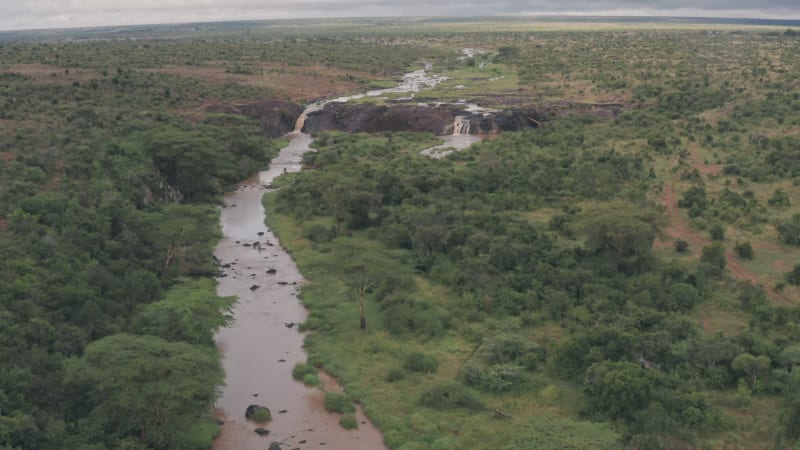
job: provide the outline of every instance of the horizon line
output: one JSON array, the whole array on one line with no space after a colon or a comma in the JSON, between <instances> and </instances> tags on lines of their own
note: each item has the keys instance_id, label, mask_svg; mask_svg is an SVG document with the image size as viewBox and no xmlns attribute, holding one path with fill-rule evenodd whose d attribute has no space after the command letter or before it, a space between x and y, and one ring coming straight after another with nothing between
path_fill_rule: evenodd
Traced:
<instances>
[{"instance_id":1,"label":"horizon line","mask_svg":"<svg viewBox=\"0 0 800 450\"><path fill-rule=\"evenodd\" d=\"M623 19L629 18L650 19L663 19L698 20L728 22L734 22L739 25L748 26L770 25L778 27L787 26L800 26L800 18L785 19L754 17L702 16L659 15L645 14L620 15L616 14L569 12L548 13L529 14L469 15L448 15L414 16L408 15L329 17L311 17L248 19L227 19L178 22L171 21L159 22L98 25L37 28L0 29L0 34L11 33L57 32L86 30L86 31L118 28L155 27L189 25L203 25L241 23L314 21L327 20L333 22L337 21L375 19L473 19L491 19L508 18L523 22L525 18L538 18L601 19L597 22L602 24L602 19ZM747 21L762 22L755 24L743 23Z\"/></svg>"}]
</instances>

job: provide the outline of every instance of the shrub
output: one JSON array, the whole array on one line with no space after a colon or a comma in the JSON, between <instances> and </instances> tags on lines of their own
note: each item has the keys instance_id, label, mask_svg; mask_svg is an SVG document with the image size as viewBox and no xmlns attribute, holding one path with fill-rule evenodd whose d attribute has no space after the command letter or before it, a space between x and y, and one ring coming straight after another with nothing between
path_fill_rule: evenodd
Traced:
<instances>
[{"instance_id":1,"label":"shrub","mask_svg":"<svg viewBox=\"0 0 800 450\"><path fill-rule=\"evenodd\" d=\"M741 243L737 241L735 247L735 251L738 257L742 259L753 259L754 255L753 248L749 242L745 242Z\"/></svg>"},{"instance_id":2,"label":"shrub","mask_svg":"<svg viewBox=\"0 0 800 450\"><path fill-rule=\"evenodd\" d=\"M321 382L317 374L313 374L309 373L309 374L304 375L302 381L305 385L310 386L320 386Z\"/></svg>"},{"instance_id":3,"label":"shrub","mask_svg":"<svg viewBox=\"0 0 800 450\"><path fill-rule=\"evenodd\" d=\"M326 227L320 224L315 224L308 227L304 230L304 234L306 238L314 242L323 243L329 242L335 238L336 234L335 229L326 228Z\"/></svg>"},{"instance_id":4,"label":"shrub","mask_svg":"<svg viewBox=\"0 0 800 450\"><path fill-rule=\"evenodd\" d=\"M686 253L690 250L689 249L690 246L688 242L681 239L678 239L674 241L674 247L676 252L679 253Z\"/></svg>"},{"instance_id":5,"label":"shrub","mask_svg":"<svg viewBox=\"0 0 800 450\"><path fill-rule=\"evenodd\" d=\"M317 372L316 368L308 364L304 363L299 363L294 366L292 372L292 376L294 380L300 381L304 381L307 375L312 375L317 376Z\"/></svg>"},{"instance_id":6,"label":"shrub","mask_svg":"<svg viewBox=\"0 0 800 450\"><path fill-rule=\"evenodd\" d=\"M390 369L385 377L385 381L390 382L394 382L399 381L405 378L406 374L404 370L398 367Z\"/></svg>"},{"instance_id":7,"label":"shrub","mask_svg":"<svg viewBox=\"0 0 800 450\"><path fill-rule=\"evenodd\" d=\"M716 223L710 227L709 231L711 239L715 241L723 241L725 238L725 229L722 224Z\"/></svg>"},{"instance_id":8,"label":"shrub","mask_svg":"<svg viewBox=\"0 0 800 450\"><path fill-rule=\"evenodd\" d=\"M462 368L461 375L465 383L469 386L476 387L480 387L484 385L486 375L483 370L479 367L472 364L468 364Z\"/></svg>"},{"instance_id":9,"label":"shrub","mask_svg":"<svg viewBox=\"0 0 800 450\"><path fill-rule=\"evenodd\" d=\"M800 246L800 214L795 214L790 221L778 224L776 227L783 242L789 245Z\"/></svg>"},{"instance_id":10,"label":"shrub","mask_svg":"<svg viewBox=\"0 0 800 450\"><path fill-rule=\"evenodd\" d=\"M790 198L786 192L779 188L774 191L772 196L768 200L768 205L780 208L785 208L790 206L791 204Z\"/></svg>"},{"instance_id":11,"label":"shrub","mask_svg":"<svg viewBox=\"0 0 800 450\"><path fill-rule=\"evenodd\" d=\"M437 409L454 409L459 408L468 409L474 411L482 410L485 406L479 397L462 384L452 381L447 381L438 384L429 390L423 393L419 401L421 405Z\"/></svg>"},{"instance_id":12,"label":"shrub","mask_svg":"<svg viewBox=\"0 0 800 450\"><path fill-rule=\"evenodd\" d=\"M497 393L506 392L516 388L520 388L524 385L525 379L523 372L523 367L515 364L499 364L494 366L492 370L485 379L485 387L488 391Z\"/></svg>"},{"instance_id":13,"label":"shrub","mask_svg":"<svg viewBox=\"0 0 800 450\"><path fill-rule=\"evenodd\" d=\"M358 422L353 414L345 414L340 418L339 423L342 427L349 430L358 428Z\"/></svg>"},{"instance_id":14,"label":"shrub","mask_svg":"<svg viewBox=\"0 0 800 450\"><path fill-rule=\"evenodd\" d=\"M341 414L354 413L356 409L350 398L345 394L337 392L330 392L326 394L325 401L325 408L329 411Z\"/></svg>"},{"instance_id":15,"label":"shrub","mask_svg":"<svg viewBox=\"0 0 800 450\"><path fill-rule=\"evenodd\" d=\"M413 372L428 373L436 372L438 365L436 359L429 355L419 352L413 352L407 356L402 367Z\"/></svg>"},{"instance_id":16,"label":"shrub","mask_svg":"<svg viewBox=\"0 0 800 450\"><path fill-rule=\"evenodd\" d=\"M796 264L792 270L785 275L787 284L788 283L796 286L800 285L800 264Z\"/></svg>"},{"instance_id":17,"label":"shrub","mask_svg":"<svg viewBox=\"0 0 800 450\"><path fill-rule=\"evenodd\" d=\"M726 265L725 250L724 246L719 243L715 243L710 246L703 246L702 253L700 259L701 263L705 266L701 267L706 273L707 276L714 277L720 277Z\"/></svg>"}]
</instances>

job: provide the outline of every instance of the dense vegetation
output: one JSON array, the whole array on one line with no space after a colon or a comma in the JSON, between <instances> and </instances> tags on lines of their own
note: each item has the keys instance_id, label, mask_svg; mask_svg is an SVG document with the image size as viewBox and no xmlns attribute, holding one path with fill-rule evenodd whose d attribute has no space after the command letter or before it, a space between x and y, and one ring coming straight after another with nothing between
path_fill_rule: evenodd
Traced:
<instances>
[{"instance_id":1,"label":"dense vegetation","mask_svg":"<svg viewBox=\"0 0 800 450\"><path fill-rule=\"evenodd\" d=\"M312 386L320 383L313 366L321 366L344 382L348 395L330 397L325 406L342 414L342 426L353 427L352 400L363 404L393 449L510 448L788 448L800 437L799 350L800 166L798 162L798 40L796 32L679 27L538 28L514 21L479 26L456 23L378 23L368 30L314 29L157 39L9 42L0 44L0 431L0 448L206 448L217 428L208 415L223 377L211 337L226 322L233 300L214 295L212 247L218 236L216 203L226 187L265 166L281 142L266 140L257 121L234 115L205 113L205 105L271 97L299 101L387 83L408 67L425 59L453 73L454 81L421 96L540 107L552 121L539 131L507 134L440 161L418 155L437 141L428 135L319 135L306 163L315 169L279 179L284 189L267 200L271 222L311 283L302 293L309 309L309 365L297 367L295 377ZM488 49L471 60L458 59L462 47ZM604 103L618 105L620 113L598 111ZM364 307L366 331L360 330L359 306Z\"/></svg>"},{"instance_id":2,"label":"dense vegetation","mask_svg":"<svg viewBox=\"0 0 800 450\"><path fill-rule=\"evenodd\" d=\"M418 154L428 143L413 135L319 135L306 163L315 168L282 181L284 188L265 203L276 217L267 216L312 282L303 292L311 314L306 324L311 361L338 376L385 433L390 448L596 448L791 447L797 438L797 373L791 356L799 342L797 292L783 280L794 280L785 263L795 259L797 172L792 169L797 118L778 105L796 109L796 98L778 93L797 85L795 41L785 35L558 33L534 35L535 46L520 42L528 36L506 34L507 44L492 61L516 65L523 88L540 94L539 101L614 102L636 105L613 119L582 115L556 118L551 126L534 132L504 135L438 162ZM749 54L769 58L768 71L743 69ZM767 101L770 106L749 114L747 124L736 119L739 111ZM359 331L359 303L366 306L367 333Z\"/></svg>"},{"instance_id":3,"label":"dense vegetation","mask_svg":"<svg viewBox=\"0 0 800 450\"><path fill-rule=\"evenodd\" d=\"M216 328L226 323L232 299L216 297L214 281L205 278L217 273L210 251L219 236L215 203L223 188L266 165L277 145L264 139L257 123L237 117L211 116L193 124L163 109L165 104L180 105L191 95L167 77L156 77L120 70L116 75L87 83L43 82L35 77L5 72L0 77L3 94L0 159L0 285L0 448L202 448L214 437L216 426L208 415L223 377L211 336ZM34 59L35 48L18 47ZM77 54L88 49L77 45Z\"/></svg>"}]
</instances>

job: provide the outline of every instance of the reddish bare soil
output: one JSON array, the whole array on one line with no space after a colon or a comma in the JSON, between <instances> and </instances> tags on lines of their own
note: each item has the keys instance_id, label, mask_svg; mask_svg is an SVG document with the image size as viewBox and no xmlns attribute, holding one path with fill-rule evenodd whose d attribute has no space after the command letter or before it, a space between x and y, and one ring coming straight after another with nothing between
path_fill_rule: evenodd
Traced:
<instances>
[{"instance_id":1,"label":"reddish bare soil","mask_svg":"<svg viewBox=\"0 0 800 450\"><path fill-rule=\"evenodd\" d=\"M663 200L669 222L668 226L664 229L665 234L673 239L681 239L689 243L694 252L699 252L700 248L711 243L709 239L691 229L684 219L678 207L673 185L671 183L665 186ZM743 266L735 256L734 251L730 250L725 254L728 271L737 279L761 286L772 300L777 303L790 305L794 303L771 287L762 283L759 277ZM666 244L662 242L657 246L664 248Z\"/></svg>"},{"instance_id":2,"label":"reddish bare soil","mask_svg":"<svg viewBox=\"0 0 800 450\"><path fill-rule=\"evenodd\" d=\"M6 161L7 162L11 161L15 158L15 154L10 152L0 152L0 160Z\"/></svg>"},{"instance_id":3,"label":"reddish bare soil","mask_svg":"<svg viewBox=\"0 0 800 450\"><path fill-rule=\"evenodd\" d=\"M69 74L65 73L65 68L56 66L41 64L16 64L11 66L7 69L2 71L4 73L16 73L30 77L35 81L49 83L71 84L76 81L81 82L102 78L102 75L97 71L86 69L69 69Z\"/></svg>"},{"instance_id":4,"label":"reddish bare soil","mask_svg":"<svg viewBox=\"0 0 800 450\"><path fill-rule=\"evenodd\" d=\"M227 73L223 67L195 67L173 66L157 69L147 69L142 71L152 73L162 73L191 78L197 78L214 83L239 83L274 90L288 100L292 101L309 100L340 95L357 90L361 87L356 79L374 80L376 76L368 73L360 72L348 72L337 69L320 66L312 66L298 67L281 64L266 64L260 67L262 74L239 74Z\"/></svg>"}]
</instances>

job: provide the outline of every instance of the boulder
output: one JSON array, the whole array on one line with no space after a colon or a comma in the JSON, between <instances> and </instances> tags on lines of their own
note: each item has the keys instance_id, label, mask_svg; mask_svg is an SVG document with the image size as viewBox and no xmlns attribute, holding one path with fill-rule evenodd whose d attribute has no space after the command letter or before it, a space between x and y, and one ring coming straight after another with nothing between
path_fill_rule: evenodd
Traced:
<instances>
[{"instance_id":1,"label":"boulder","mask_svg":"<svg viewBox=\"0 0 800 450\"><path fill-rule=\"evenodd\" d=\"M266 419L261 421L267 421L271 420L271 415L270 411L267 407L254 404L252 404L247 407L245 414L246 419L253 420L258 420L260 415L262 419L266 416Z\"/></svg>"}]
</instances>

